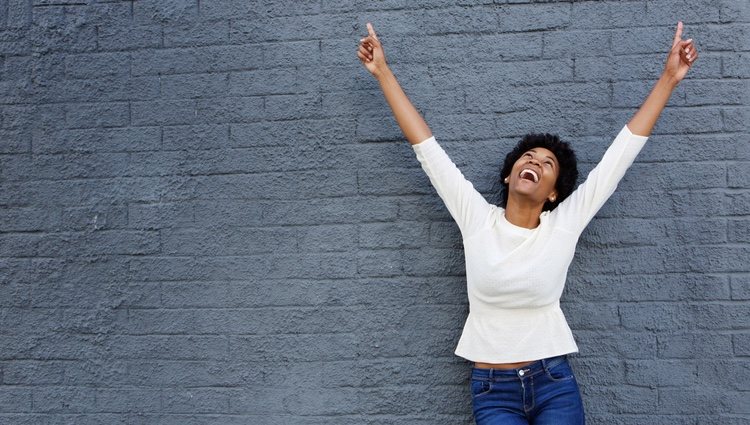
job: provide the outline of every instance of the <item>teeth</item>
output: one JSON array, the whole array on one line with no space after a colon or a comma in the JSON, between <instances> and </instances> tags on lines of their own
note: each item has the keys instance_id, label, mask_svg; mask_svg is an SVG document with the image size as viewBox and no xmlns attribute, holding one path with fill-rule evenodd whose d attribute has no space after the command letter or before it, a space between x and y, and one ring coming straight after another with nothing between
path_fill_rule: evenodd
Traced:
<instances>
[{"instance_id":1,"label":"teeth","mask_svg":"<svg viewBox=\"0 0 750 425\"><path fill-rule=\"evenodd\" d=\"M539 178L536 172L530 169L525 169L521 171L520 176L522 178L523 178L525 174L531 174L532 178L535 183L538 182Z\"/></svg>"}]
</instances>

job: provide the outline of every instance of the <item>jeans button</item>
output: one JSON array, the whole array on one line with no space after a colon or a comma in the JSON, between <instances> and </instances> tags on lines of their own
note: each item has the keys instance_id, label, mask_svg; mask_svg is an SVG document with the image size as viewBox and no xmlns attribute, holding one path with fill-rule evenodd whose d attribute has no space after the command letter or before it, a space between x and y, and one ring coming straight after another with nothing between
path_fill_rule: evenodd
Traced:
<instances>
[{"instance_id":1,"label":"jeans button","mask_svg":"<svg viewBox=\"0 0 750 425\"><path fill-rule=\"evenodd\" d=\"M524 376L525 372L523 369L521 371L520 369L518 373L519 375L520 376Z\"/></svg>"}]
</instances>

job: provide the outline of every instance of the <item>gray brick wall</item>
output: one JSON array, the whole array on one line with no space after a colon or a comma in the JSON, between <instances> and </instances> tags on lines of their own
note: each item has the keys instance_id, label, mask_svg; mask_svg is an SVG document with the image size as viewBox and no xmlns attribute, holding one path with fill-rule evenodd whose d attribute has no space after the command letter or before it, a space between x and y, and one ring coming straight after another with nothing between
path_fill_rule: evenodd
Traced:
<instances>
[{"instance_id":1,"label":"gray brick wall","mask_svg":"<svg viewBox=\"0 0 750 425\"><path fill-rule=\"evenodd\" d=\"M452 354L467 312L461 236L393 120L377 84L355 58L356 43L373 21L394 72L449 154L480 191L492 199L501 160L520 135L532 130L556 132L575 145L584 176L646 95L659 73L678 18L701 51L700 60L673 96L651 139L613 196L582 236L563 298L563 307L582 351L573 358L591 424L750 424L750 147L750 8L745 0L558 2L493 1L0 0L0 424L469 424L468 363Z\"/></svg>"}]
</instances>

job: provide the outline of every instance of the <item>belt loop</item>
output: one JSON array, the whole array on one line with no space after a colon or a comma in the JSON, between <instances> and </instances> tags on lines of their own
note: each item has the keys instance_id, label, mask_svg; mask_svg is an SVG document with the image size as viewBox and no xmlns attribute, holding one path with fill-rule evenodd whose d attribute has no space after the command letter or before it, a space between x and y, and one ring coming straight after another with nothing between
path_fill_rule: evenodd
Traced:
<instances>
[{"instance_id":1,"label":"belt loop","mask_svg":"<svg viewBox=\"0 0 750 425\"><path fill-rule=\"evenodd\" d=\"M541 359L542 363L542 367L546 372L547 368L547 364L548 360L547 358L543 358L544 359Z\"/></svg>"},{"instance_id":2,"label":"belt loop","mask_svg":"<svg viewBox=\"0 0 750 425\"><path fill-rule=\"evenodd\" d=\"M490 368L489 373L489 381L493 381L493 373L495 369L494 368Z\"/></svg>"}]
</instances>

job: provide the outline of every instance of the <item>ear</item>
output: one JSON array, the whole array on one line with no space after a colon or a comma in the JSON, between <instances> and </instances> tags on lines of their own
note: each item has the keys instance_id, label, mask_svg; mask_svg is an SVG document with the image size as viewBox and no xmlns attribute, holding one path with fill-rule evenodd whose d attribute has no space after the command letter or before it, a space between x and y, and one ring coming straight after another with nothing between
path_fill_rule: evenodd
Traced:
<instances>
[{"instance_id":1,"label":"ear","mask_svg":"<svg viewBox=\"0 0 750 425\"><path fill-rule=\"evenodd\" d=\"M548 200L551 202L555 202L556 198L557 200L558 195L556 190L553 190L548 197Z\"/></svg>"},{"instance_id":2,"label":"ear","mask_svg":"<svg viewBox=\"0 0 750 425\"><path fill-rule=\"evenodd\" d=\"M504 181L505 184L508 184L509 182L509 180L510 176L506 176L503 181Z\"/></svg>"}]
</instances>

